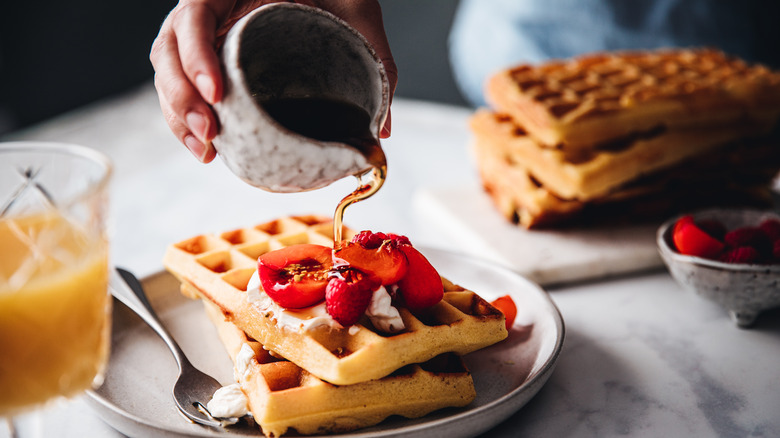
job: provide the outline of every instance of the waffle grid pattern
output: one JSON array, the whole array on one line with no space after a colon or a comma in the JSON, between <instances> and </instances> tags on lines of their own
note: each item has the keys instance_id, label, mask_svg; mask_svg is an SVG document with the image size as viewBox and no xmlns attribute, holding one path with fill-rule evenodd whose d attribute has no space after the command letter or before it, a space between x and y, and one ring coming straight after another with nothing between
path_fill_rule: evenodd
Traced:
<instances>
[{"instance_id":1,"label":"waffle grid pattern","mask_svg":"<svg viewBox=\"0 0 780 438\"><path fill-rule=\"evenodd\" d=\"M780 155L776 151L780 136L776 127L780 114L780 74L760 65L751 65L713 49L672 49L655 51L600 53L537 65L522 65L497 72L488 82L486 92L493 110L481 109L471 119L474 155L483 185L503 215L527 228L589 222L614 222L615 217L634 222L715 205L765 207L771 205L771 182L780 167Z\"/></svg>"},{"instance_id":2,"label":"waffle grid pattern","mask_svg":"<svg viewBox=\"0 0 780 438\"><path fill-rule=\"evenodd\" d=\"M249 345L255 354L245 373L237 373L239 382L247 396L253 417L266 436L280 436L292 429L301 434L330 433L344 432L377 424L392 415L401 415L410 418L416 418L445 407L461 407L470 403L476 396L471 376L461 358L453 354L440 356L424 364L409 365L382 379L345 386L332 385L319 379L287 360L273 356L259 343L252 339L224 318L219 308L204 301L206 312L215 327L228 354L234 362L243 344Z\"/></svg>"},{"instance_id":3,"label":"waffle grid pattern","mask_svg":"<svg viewBox=\"0 0 780 438\"><path fill-rule=\"evenodd\" d=\"M564 198L552 191L535 177L532 164L519 164L502 153L496 153L494 144L488 139L477 137L473 144L474 156L483 186L501 214L509 220L526 228L540 228L575 223L582 225L641 221L661 218L683 210L702 208L714 205L765 208L773 203L770 183L780 167L780 154L776 154L774 142L755 145L739 142L721 147L718 153L708 155L692 163L685 162L660 172L648 175L599 197L585 201Z\"/></svg>"},{"instance_id":4,"label":"waffle grid pattern","mask_svg":"<svg viewBox=\"0 0 780 438\"><path fill-rule=\"evenodd\" d=\"M524 65L502 71L492 77L487 86L487 96L496 109L511 114L542 144L567 148L586 148L636 132L646 132L659 126L674 127L708 125L713 122L731 124L772 120L780 113L780 74L759 65L751 65L713 49L691 49L648 52L626 52L593 54L564 61L555 61L536 66Z\"/></svg>"},{"instance_id":5,"label":"waffle grid pattern","mask_svg":"<svg viewBox=\"0 0 780 438\"><path fill-rule=\"evenodd\" d=\"M507 115L498 114L482 109L471 118L471 129L481 141L480 147L488 149L487 153L505 157L509 164L525 167L539 183L561 198L566 200L587 201L603 197L641 176L666 169L700 154L722 148L726 144L742 137L748 132L755 132L749 124L738 128L726 127L715 127L711 129L693 129L658 133L629 142L624 147L574 154L540 145Z\"/></svg>"},{"instance_id":6,"label":"waffle grid pattern","mask_svg":"<svg viewBox=\"0 0 780 438\"><path fill-rule=\"evenodd\" d=\"M169 246L164 259L165 267L182 282L197 291L197 295L217 305L228 320L270 349L320 378L334 384L347 385L384 377L405 365L424 362L442 353L453 352L462 355L498 342L507 336L503 315L478 295L443 279L446 297L423 314L414 315L405 308L398 309L406 327L404 331L391 335L377 332L365 318L351 330L326 328L303 331L279 327L273 314L250 304L246 295L246 286L255 269L255 258L267 251L298 243L314 243L332 246L332 221L316 215L283 218L253 227L196 236ZM346 237L352 235L352 230L345 230Z\"/></svg>"}]
</instances>

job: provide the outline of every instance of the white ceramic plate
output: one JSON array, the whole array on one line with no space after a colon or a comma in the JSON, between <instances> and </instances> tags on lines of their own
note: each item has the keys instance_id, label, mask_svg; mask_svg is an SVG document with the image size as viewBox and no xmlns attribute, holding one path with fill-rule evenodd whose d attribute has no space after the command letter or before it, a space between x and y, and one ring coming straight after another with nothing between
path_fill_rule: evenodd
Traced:
<instances>
[{"instance_id":1,"label":"white ceramic plate","mask_svg":"<svg viewBox=\"0 0 780 438\"><path fill-rule=\"evenodd\" d=\"M376 426L338 436L361 437L420 437L433 435L451 438L477 435L501 423L524 405L536 394L552 373L563 343L564 325L559 312L547 294L535 284L507 269L486 262L439 250L423 249L424 253L440 273L456 283L475 291L488 300L507 294L511 295L518 307L517 319L507 339L496 345L467 355L465 359L472 373L477 393L476 399L468 407L446 409L415 420L393 417ZM97 390L89 393L88 401L105 421L121 432L131 437L152 436L173 437L192 436L209 437L244 436L261 436L259 429L247 426L216 430L189 423L177 410L172 399L171 390L176 374L176 365L165 345L138 317L119 302L115 300L112 353L104 384ZM143 279L147 295L164 323L195 366L217 378L223 384L232 383L232 365L199 302L186 299L178 291L178 282L169 274L162 272Z\"/></svg>"}]
</instances>

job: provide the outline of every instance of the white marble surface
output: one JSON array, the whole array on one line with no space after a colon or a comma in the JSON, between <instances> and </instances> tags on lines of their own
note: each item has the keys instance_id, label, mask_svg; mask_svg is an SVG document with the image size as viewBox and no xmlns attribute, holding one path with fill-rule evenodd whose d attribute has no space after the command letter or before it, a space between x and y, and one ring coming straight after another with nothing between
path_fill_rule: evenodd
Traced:
<instances>
[{"instance_id":1,"label":"white marble surface","mask_svg":"<svg viewBox=\"0 0 780 438\"><path fill-rule=\"evenodd\" d=\"M467 185L444 187L422 188L416 194L414 200L415 211L425 218L427 223L449 237L451 241L462 247L466 247L483 257L509 267L538 284L546 286L595 279L653 269L664 266L657 250L655 234L657 225L645 223L619 226L607 225L596 227L542 230L528 230L511 223L494 207L490 198L479 185L471 183Z\"/></svg>"},{"instance_id":2,"label":"white marble surface","mask_svg":"<svg viewBox=\"0 0 780 438\"><path fill-rule=\"evenodd\" d=\"M536 398L488 436L578 436L780 436L780 310L764 314L752 330L737 329L722 309L682 290L664 270L603 279L549 289L566 322L566 341L555 372ZM203 231L216 231L262 221L290 213L331 214L337 201L355 185L350 179L320 191L290 195L266 194L239 181L218 161L205 166L196 162L168 131L159 112L153 88L149 86L5 138L1 140L41 140L79 143L105 151L116 163L113 197L114 228L113 261L143 276L162 269L160 260L167 244ZM475 187L479 184L467 153L469 110L398 99L393 106L393 138L384 143L389 163L389 179L377 197L349 209L345 220L352 226L408 234L415 243L466 251L444 232L447 225L413 207L412 200L424 189L458 186ZM122 436L103 423L81 400L55 407L43 417L21 419L19 436L100 437Z\"/></svg>"}]
</instances>

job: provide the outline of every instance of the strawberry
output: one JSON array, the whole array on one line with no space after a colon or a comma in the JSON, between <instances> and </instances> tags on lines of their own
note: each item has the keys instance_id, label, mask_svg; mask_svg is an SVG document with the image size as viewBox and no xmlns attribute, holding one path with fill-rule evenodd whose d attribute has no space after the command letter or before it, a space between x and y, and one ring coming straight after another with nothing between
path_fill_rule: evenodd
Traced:
<instances>
[{"instance_id":1,"label":"strawberry","mask_svg":"<svg viewBox=\"0 0 780 438\"><path fill-rule=\"evenodd\" d=\"M764 220L759 226L759 230L760 228L768 237L772 242L777 242L780 238L780 220L772 218Z\"/></svg>"},{"instance_id":2,"label":"strawberry","mask_svg":"<svg viewBox=\"0 0 780 438\"><path fill-rule=\"evenodd\" d=\"M708 234L696 225L691 216L684 216L678 220L675 224L672 237L675 245L679 252L683 254L707 258L714 258L723 250L724 244Z\"/></svg>"},{"instance_id":3,"label":"strawberry","mask_svg":"<svg viewBox=\"0 0 780 438\"><path fill-rule=\"evenodd\" d=\"M407 237L390 233L373 232L366 230L355 235L351 242L342 242L334 253L334 258L344 260L350 266L359 270L376 279L384 286L395 284L398 288L389 288L394 296L394 301L401 303L411 310L421 310L439 302L443 296L443 286L439 274L423 255L413 247Z\"/></svg>"},{"instance_id":4,"label":"strawberry","mask_svg":"<svg viewBox=\"0 0 780 438\"><path fill-rule=\"evenodd\" d=\"M737 263L746 264L753 263L759 260L760 256L759 252L754 248L750 246L742 246L740 247L732 248L728 250L720 256L719 260L728 263Z\"/></svg>"},{"instance_id":5,"label":"strawberry","mask_svg":"<svg viewBox=\"0 0 780 438\"><path fill-rule=\"evenodd\" d=\"M406 307L412 311L421 310L434 305L440 301L443 297L443 286L441 278L436 270L424 256L411 245L401 245L397 248L401 250L408 260L408 267L405 274L397 283L401 297Z\"/></svg>"},{"instance_id":6,"label":"strawberry","mask_svg":"<svg viewBox=\"0 0 780 438\"><path fill-rule=\"evenodd\" d=\"M678 233L678 232L683 225L688 224L693 224L695 223L692 215L686 215L681 217L675 222L675 224L673 228L673 235Z\"/></svg>"},{"instance_id":7,"label":"strawberry","mask_svg":"<svg viewBox=\"0 0 780 438\"><path fill-rule=\"evenodd\" d=\"M510 295L505 295L491 302L491 304L504 314L505 320L506 329L510 330L513 324L517 314L517 309L516 305Z\"/></svg>"},{"instance_id":8,"label":"strawberry","mask_svg":"<svg viewBox=\"0 0 780 438\"><path fill-rule=\"evenodd\" d=\"M758 227L745 226L729 231L724 237L724 241L729 247L734 248L749 246L755 248L761 255L768 255L772 249L772 242L767 234Z\"/></svg>"},{"instance_id":9,"label":"strawberry","mask_svg":"<svg viewBox=\"0 0 780 438\"><path fill-rule=\"evenodd\" d=\"M377 249L387 238L387 234L379 232L375 233L368 230L365 230L360 232L353 237L352 242L360 244L363 248L372 249Z\"/></svg>"},{"instance_id":10,"label":"strawberry","mask_svg":"<svg viewBox=\"0 0 780 438\"><path fill-rule=\"evenodd\" d=\"M371 300L374 290L379 287L379 283L372 277L352 268L340 269L338 275L330 279L327 285L325 294L326 310L331 317L344 327L348 327L357 323L366 310Z\"/></svg>"},{"instance_id":11,"label":"strawberry","mask_svg":"<svg viewBox=\"0 0 780 438\"><path fill-rule=\"evenodd\" d=\"M325 291L328 281L328 273L332 266L332 249L324 246L312 244L296 244L263 254L259 257L257 270L263 289L270 298L282 307L292 309L308 307L321 302L325 296Z\"/></svg>"},{"instance_id":12,"label":"strawberry","mask_svg":"<svg viewBox=\"0 0 780 438\"><path fill-rule=\"evenodd\" d=\"M373 233L369 231L362 231L355 236L351 242L341 242L334 252L334 257L344 261L351 266L363 272L374 276L384 285L394 284L404 276L407 270L408 262L403 252L399 250L399 246L408 244L408 239L403 236L381 233Z\"/></svg>"}]
</instances>

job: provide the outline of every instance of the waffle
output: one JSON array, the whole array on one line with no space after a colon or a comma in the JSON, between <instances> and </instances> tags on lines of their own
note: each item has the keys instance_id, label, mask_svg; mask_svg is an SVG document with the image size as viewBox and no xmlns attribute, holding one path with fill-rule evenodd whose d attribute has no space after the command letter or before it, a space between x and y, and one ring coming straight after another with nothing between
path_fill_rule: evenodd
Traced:
<instances>
[{"instance_id":1,"label":"waffle","mask_svg":"<svg viewBox=\"0 0 780 438\"><path fill-rule=\"evenodd\" d=\"M516 163L532 170L533 177L545 187L563 199L585 201L600 198L643 176L672 166L706 152L719 149L726 143L757 132L751 125L736 127L716 127L708 129L690 129L674 131L660 131L652 135L579 153L544 147L536 141L508 115L493 113L482 108L471 118L471 127L474 135L479 138L481 147L487 149L486 153L502 156L510 163Z\"/></svg>"},{"instance_id":2,"label":"waffle","mask_svg":"<svg viewBox=\"0 0 780 438\"><path fill-rule=\"evenodd\" d=\"M759 65L751 65L712 49L670 50L649 52L626 52L594 54L568 60L554 61L539 65L522 65L499 72L490 78L486 86L486 96L496 110L509 114L542 144L575 150L591 148L596 145L638 133L646 133L658 128L679 129L684 127L749 124L772 126L780 114L780 74Z\"/></svg>"},{"instance_id":3,"label":"waffle","mask_svg":"<svg viewBox=\"0 0 780 438\"><path fill-rule=\"evenodd\" d=\"M445 292L443 300L416 316L403 307L399 309L406 329L393 335L377 332L366 319L347 329L319 328L305 331L280 326L272 312L262 310L249 302L245 288L255 269L258 256L270 250L297 243L332 244L332 222L327 218L307 216L284 218L249 228L234 230L219 234L196 236L169 246L164 257L165 267L182 282L197 290L197 295L217 305L230 321L262 344L314 375L333 384L347 385L385 377L405 365L424 362L442 353L451 352L462 355L498 342L507 336L503 314L475 293L459 287L444 279Z\"/></svg>"},{"instance_id":4,"label":"waffle","mask_svg":"<svg viewBox=\"0 0 780 438\"><path fill-rule=\"evenodd\" d=\"M459 356L452 354L443 355L423 364L409 365L382 379L345 386L332 385L317 378L291 362L273 356L257 342L226 320L218 307L204 301L207 314L217 329L220 338L236 367L235 375L248 399L250 411L266 436L280 436L293 429L302 434L338 433L375 425L391 415L399 415L409 418L417 418L444 407L460 407L468 405L476 396L471 376ZM237 362L238 353L245 343L255 352L253 357L245 372Z\"/></svg>"},{"instance_id":5,"label":"waffle","mask_svg":"<svg viewBox=\"0 0 780 438\"><path fill-rule=\"evenodd\" d=\"M501 214L511 221L527 228L540 228L576 222L582 226L593 224L645 221L664 217L681 211L712 206L742 205L764 207L771 206L771 193L770 182L780 167L780 154L776 153L778 140L758 140L723 146L716 153L685 162L665 171L641 178L601 197L587 201L564 198L538 181L533 172L537 169L514 162L505 155L494 153L495 146L487 139L476 137L473 144L474 156L483 185Z\"/></svg>"}]
</instances>

